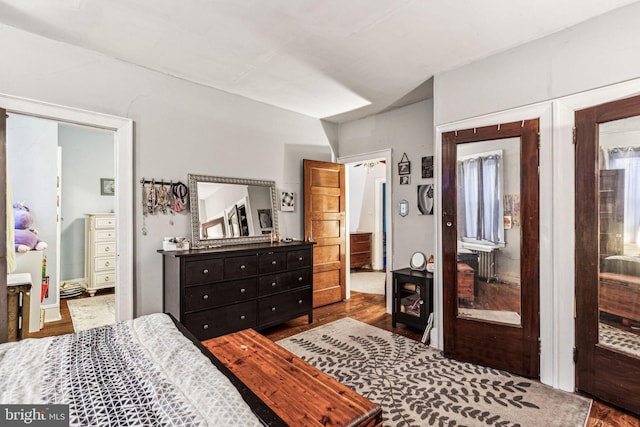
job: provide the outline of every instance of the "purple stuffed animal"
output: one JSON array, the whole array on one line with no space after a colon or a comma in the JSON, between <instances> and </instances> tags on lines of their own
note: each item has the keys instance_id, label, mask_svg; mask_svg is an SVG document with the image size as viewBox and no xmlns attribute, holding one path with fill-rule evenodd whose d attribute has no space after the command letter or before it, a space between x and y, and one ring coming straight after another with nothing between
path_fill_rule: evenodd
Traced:
<instances>
[{"instance_id":1,"label":"purple stuffed animal","mask_svg":"<svg viewBox=\"0 0 640 427\"><path fill-rule=\"evenodd\" d=\"M48 247L47 243L40 240L37 235L37 231L29 228L33 222L33 218L27 207L21 204L14 204L13 207L15 222L15 248L16 252L26 252L30 250L43 250Z\"/></svg>"}]
</instances>

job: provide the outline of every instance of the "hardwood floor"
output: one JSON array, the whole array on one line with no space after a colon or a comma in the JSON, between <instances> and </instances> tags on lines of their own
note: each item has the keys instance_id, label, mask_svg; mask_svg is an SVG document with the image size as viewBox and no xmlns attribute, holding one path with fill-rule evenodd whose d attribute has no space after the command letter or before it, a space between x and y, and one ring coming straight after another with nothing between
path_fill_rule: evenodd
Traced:
<instances>
[{"instance_id":1,"label":"hardwood floor","mask_svg":"<svg viewBox=\"0 0 640 427\"><path fill-rule=\"evenodd\" d=\"M417 341L421 338L422 332L399 324L395 329L391 325L391 315L385 313L384 299L383 295L377 295L352 292L351 299L315 309L313 323L309 326L306 315L283 324L261 331L261 333L272 340L276 341L345 317L350 317L380 328L391 331ZM596 427L614 426L621 427L640 427L640 418L599 401L594 400L587 427ZM30 337L50 336L73 332L73 327L65 300L61 300L61 306L62 320L45 324L45 328L36 334L31 334Z\"/></svg>"},{"instance_id":2,"label":"hardwood floor","mask_svg":"<svg viewBox=\"0 0 640 427\"><path fill-rule=\"evenodd\" d=\"M41 338L51 336L56 336L74 332L73 324L71 318L67 304L67 301L72 300L86 298L90 298L89 294L83 294L82 296L66 299L61 299L60 302L61 320L53 322L49 322L45 323L44 328L38 332L30 333L28 338ZM113 289L105 289L96 291L96 295L105 295L114 293Z\"/></svg>"},{"instance_id":3,"label":"hardwood floor","mask_svg":"<svg viewBox=\"0 0 640 427\"><path fill-rule=\"evenodd\" d=\"M278 326L261 331L262 334L275 341L285 338L344 317L350 317L383 329L388 330L415 340L420 340L422 332L418 330L405 327L400 323L395 329L391 325L391 315L385 313L384 299L382 295L367 294L352 292L350 300L337 303L327 306L314 309L314 323L308 326L306 317L299 318ZM640 418L599 401L594 400L587 425L589 427L603 427L607 426L628 427L640 427Z\"/></svg>"}]
</instances>

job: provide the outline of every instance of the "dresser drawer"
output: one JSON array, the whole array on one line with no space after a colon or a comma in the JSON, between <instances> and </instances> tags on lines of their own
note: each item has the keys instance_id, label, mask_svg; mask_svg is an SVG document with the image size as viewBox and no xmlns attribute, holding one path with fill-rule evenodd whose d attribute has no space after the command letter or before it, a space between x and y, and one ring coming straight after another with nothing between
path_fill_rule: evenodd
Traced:
<instances>
[{"instance_id":1,"label":"dresser drawer","mask_svg":"<svg viewBox=\"0 0 640 427\"><path fill-rule=\"evenodd\" d=\"M371 245L369 241L364 242L360 241L361 242L352 242L351 245L351 249L350 249L352 254L365 252L368 253L371 251Z\"/></svg>"},{"instance_id":2,"label":"dresser drawer","mask_svg":"<svg viewBox=\"0 0 640 427\"><path fill-rule=\"evenodd\" d=\"M94 261L94 270L96 271L113 270L115 269L115 257L104 257L100 258L95 258Z\"/></svg>"},{"instance_id":3,"label":"dresser drawer","mask_svg":"<svg viewBox=\"0 0 640 427\"><path fill-rule=\"evenodd\" d=\"M260 277L258 284L258 295L263 296L285 291L287 290L310 285L310 273L309 269L289 272Z\"/></svg>"},{"instance_id":4,"label":"dresser drawer","mask_svg":"<svg viewBox=\"0 0 640 427\"><path fill-rule=\"evenodd\" d=\"M255 298L257 294L256 278L252 278L237 281L216 283L207 285L189 287L185 289L185 311L188 312L230 304L249 300Z\"/></svg>"},{"instance_id":5,"label":"dresser drawer","mask_svg":"<svg viewBox=\"0 0 640 427\"><path fill-rule=\"evenodd\" d=\"M102 287L108 285L115 285L115 273L113 270L112 272L96 273L94 275L94 283L96 287Z\"/></svg>"},{"instance_id":6,"label":"dresser drawer","mask_svg":"<svg viewBox=\"0 0 640 427\"><path fill-rule=\"evenodd\" d=\"M312 260L312 251L307 249L302 250L293 250L287 252L287 268L290 269L311 266Z\"/></svg>"},{"instance_id":7,"label":"dresser drawer","mask_svg":"<svg viewBox=\"0 0 640 427\"><path fill-rule=\"evenodd\" d=\"M256 255L251 256L231 257L224 259L224 277L227 279L232 279L255 275L257 274L257 267L258 263Z\"/></svg>"},{"instance_id":8,"label":"dresser drawer","mask_svg":"<svg viewBox=\"0 0 640 427\"><path fill-rule=\"evenodd\" d=\"M194 334L198 340L204 340L239 330L256 327L256 301L242 303L194 313L186 314L182 323L186 326L188 330Z\"/></svg>"},{"instance_id":9,"label":"dresser drawer","mask_svg":"<svg viewBox=\"0 0 640 427\"><path fill-rule=\"evenodd\" d=\"M370 256L371 255L367 253L364 253L360 254L352 254L350 258L350 264L351 268L363 267L364 266L370 265L371 261Z\"/></svg>"},{"instance_id":10,"label":"dresser drawer","mask_svg":"<svg viewBox=\"0 0 640 427\"><path fill-rule=\"evenodd\" d=\"M95 220L95 228L98 229L111 228L115 228L115 218L107 217L96 217Z\"/></svg>"},{"instance_id":11,"label":"dresser drawer","mask_svg":"<svg viewBox=\"0 0 640 427\"><path fill-rule=\"evenodd\" d=\"M185 286L189 286L210 283L222 280L223 274L223 260L218 258L214 259L210 259L187 261L185 263Z\"/></svg>"},{"instance_id":12,"label":"dresser drawer","mask_svg":"<svg viewBox=\"0 0 640 427\"><path fill-rule=\"evenodd\" d=\"M113 230L96 230L95 235L95 240L104 241L115 241L115 230L111 229Z\"/></svg>"},{"instance_id":13,"label":"dresser drawer","mask_svg":"<svg viewBox=\"0 0 640 427\"><path fill-rule=\"evenodd\" d=\"M95 255L97 256L114 255L115 253L115 243L113 242L106 242L104 243L96 243L95 246Z\"/></svg>"},{"instance_id":14,"label":"dresser drawer","mask_svg":"<svg viewBox=\"0 0 640 427\"><path fill-rule=\"evenodd\" d=\"M286 269L286 260L287 260L285 252L269 252L258 255L258 264L260 273L269 273L273 272L282 271Z\"/></svg>"},{"instance_id":15,"label":"dresser drawer","mask_svg":"<svg viewBox=\"0 0 640 427\"><path fill-rule=\"evenodd\" d=\"M263 327L296 317L308 313L311 307L312 302L311 289L309 288L302 289L266 297L258 300L258 326Z\"/></svg>"}]
</instances>

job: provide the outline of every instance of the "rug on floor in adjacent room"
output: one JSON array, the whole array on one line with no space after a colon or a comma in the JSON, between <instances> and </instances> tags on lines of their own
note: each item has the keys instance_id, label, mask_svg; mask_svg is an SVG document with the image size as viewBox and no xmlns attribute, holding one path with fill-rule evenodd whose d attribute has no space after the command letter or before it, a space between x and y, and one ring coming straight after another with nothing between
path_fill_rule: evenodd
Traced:
<instances>
[{"instance_id":1,"label":"rug on floor in adjacent room","mask_svg":"<svg viewBox=\"0 0 640 427\"><path fill-rule=\"evenodd\" d=\"M104 295L72 300L68 300L67 303L75 332L79 332L85 330L114 323L115 321L115 294Z\"/></svg>"},{"instance_id":2,"label":"rug on floor in adjacent room","mask_svg":"<svg viewBox=\"0 0 640 427\"><path fill-rule=\"evenodd\" d=\"M383 410L384 425L403 426L499 426L503 427L534 426L583 427L588 417L591 400L566 392L502 371L447 359L440 352L421 343L349 318L345 318L278 341L280 345L381 406Z\"/></svg>"},{"instance_id":3,"label":"rug on floor in adjacent room","mask_svg":"<svg viewBox=\"0 0 640 427\"><path fill-rule=\"evenodd\" d=\"M350 287L351 291L373 294L385 295L386 273L384 272L375 272L355 272L350 274Z\"/></svg>"}]
</instances>

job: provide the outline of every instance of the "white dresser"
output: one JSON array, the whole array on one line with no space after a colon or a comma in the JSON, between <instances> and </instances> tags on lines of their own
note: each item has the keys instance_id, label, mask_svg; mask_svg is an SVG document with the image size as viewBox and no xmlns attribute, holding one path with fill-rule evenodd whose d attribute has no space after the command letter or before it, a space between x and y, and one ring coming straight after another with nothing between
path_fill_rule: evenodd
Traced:
<instances>
[{"instance_id":1,"label":"white dresser","mask_svg":"<svg viewBox=\"0 0 640 427\"><path fill-rule=\"evenodd\" d=\"M112 213L94 213L86 215L85 244L85 290L93 297L98 289L115 287L116 269L116 260L115 215Z\"/></svg>"}]
</instances>

